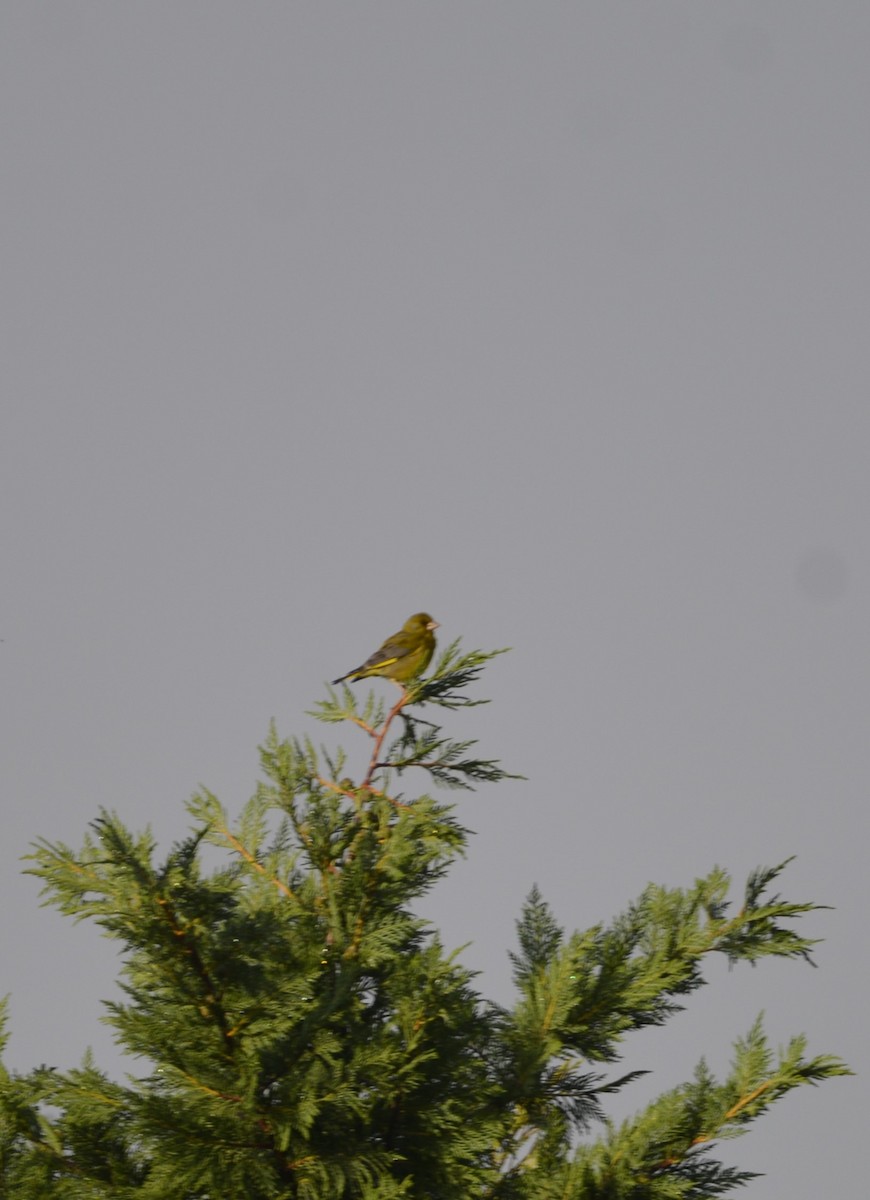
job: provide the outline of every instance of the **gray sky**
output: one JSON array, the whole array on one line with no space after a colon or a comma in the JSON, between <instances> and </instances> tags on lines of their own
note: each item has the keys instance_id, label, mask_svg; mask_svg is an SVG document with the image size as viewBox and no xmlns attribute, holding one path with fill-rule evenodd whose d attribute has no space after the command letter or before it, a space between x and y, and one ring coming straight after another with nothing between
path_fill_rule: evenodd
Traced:
<instances>
[{"instance_id":1,"label":"gray sky","mask_svg":"<svg viewBox=\"0 0 870 1200\"><path fill-rule=\"evenodd\" d=\"M870 556L870 368L868 362L870 7L864 2L601 3L104 3L7 0L0 9L3 393L0 481L3 845L0 991L12 991L12 1066L75 1065L89 1042L109 1069L126 1070L99 1019L117 964L98 932L37 907L37 882L20 874L19 857L38 834L77 844L101 804L168 843L187 829L183 801L204 782L236 812L257 780L257 748L273 715L283 733L332 734L303 716L329 679L357 662L412 612L424 607L470 646L516 648L492 666L480 690L495 701L460 726L529 780L459 797L460 819L478 832L468 858L425 906L451 946L470 941L484 991L506 1001L514 919L534 880L569 928L612 917L651 880L684 885L719 862L736 875L797 853L780 891L837 906L804 923L819 938L818 971L787 964L724 970L671 1027L628 1042L625 1065L656 1071L624 1099L624 1112L685 1077L703 1052L718 1071L761 1007L774 1043L806 1030L812 1052L839 1053L864 1075L795 1094L725 1152L730 1162L769 1173L749 1189L757 1200L854 1194L868 1105L866 901Z\"/></svg>"}]
</instances>

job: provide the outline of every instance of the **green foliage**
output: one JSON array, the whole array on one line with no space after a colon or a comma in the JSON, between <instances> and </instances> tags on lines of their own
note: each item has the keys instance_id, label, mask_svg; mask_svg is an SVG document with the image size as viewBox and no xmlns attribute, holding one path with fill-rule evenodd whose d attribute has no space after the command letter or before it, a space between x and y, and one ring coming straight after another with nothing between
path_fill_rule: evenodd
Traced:
<instances>
[{"instance_id":1,"label":"green foliage","mask_svg":"<svg viewBox=\"0 0 870 1200\"><path fill-rule=\"evenodd\" d=\"M513 961L517 1000L508 1009L487 1002L472 988L473 979L412 908L465 850L467 835L451 806L424 792L410 800L392 787L416 768L447 789L516 777L420 715L426 705L450 711L482 703L465 694L493 653L461 653L457 642L442 654L431 678L413 681L390 708L373 697L331 690L315 712L325 724L348 723L368 738L370 754L354 778L345 754L270 731L261 752L263 780L235 822L207 790L188 802L193 829L159 862L151 833L134 834L112 813L102 812L80 849L38 841L28 869L42 880L47 901L75 919L94 919L122 951L122 1000L108 1004L106 1018L141 1072L119 1085L86 1059L77 1071L0 1072L0 1195L30 1200L363 1200L556 1200L666 1200L723 1195L751 1178L714 1157L714 1144L739 1133L790 1089L848 1072L834 1057L807 1058L800 1036L774 1057L759 1022L735 1045L732 1069L720 1084L702 1061L691 1081L665 1094L618 1128L606 1119L605 1098L629 1085L643 1071L609 1074L632 1030L667 1022L704 981L704 960L715 952L735 963L775 956L808 960L811 943L789 925L818 906L786 902L768 890L785 865L752 873L739 908L728 905L729 877L718 867L685 890L651 886L614 922L565 935L536 887L522 909ZM203 869L203 846L219 851L219 866Z\"/></svg>"}]
</instances>

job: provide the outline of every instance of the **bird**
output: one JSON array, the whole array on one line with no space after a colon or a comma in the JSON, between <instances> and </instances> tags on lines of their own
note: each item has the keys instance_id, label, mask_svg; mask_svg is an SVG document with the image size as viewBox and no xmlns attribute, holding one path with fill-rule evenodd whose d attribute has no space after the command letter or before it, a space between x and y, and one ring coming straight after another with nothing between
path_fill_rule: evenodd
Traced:
<instances>
[{"instance_id":1,"label":"bird","mask_svg":"<svg viewBox=\"0 0 870 1200\"><path fill-rule=\"evenodd\" d=\"M436 645L434 630L440 626L428 613L420 612L410 617L399 631L390 636L377 651L358 667L333 681L333 686L346 680L354 681L369 677L384 677L396 682L400 687L422 673L431 661Z\"/></svg>"}]
</instances>

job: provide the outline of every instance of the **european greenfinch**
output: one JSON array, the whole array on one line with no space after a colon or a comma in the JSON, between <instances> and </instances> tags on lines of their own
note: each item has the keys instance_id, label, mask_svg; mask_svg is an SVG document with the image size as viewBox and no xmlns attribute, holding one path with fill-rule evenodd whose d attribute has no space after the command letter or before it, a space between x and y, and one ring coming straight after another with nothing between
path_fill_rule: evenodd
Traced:
<instances>
[{"instance_id":1,"label":"european greenfinch","mask_svg":"<svg viewBox=\"0 0 870 1200\"><path fill-rule=\"evenodd\" d=\"M436 644L434 631L439 625L428 613L417 613L408 619L401 630L389 637L362 665L333 681L333 685L346 680L354 681L369 677L384 677L403 685L423 672L432 658Z\"/></svg>"}]
</instances>

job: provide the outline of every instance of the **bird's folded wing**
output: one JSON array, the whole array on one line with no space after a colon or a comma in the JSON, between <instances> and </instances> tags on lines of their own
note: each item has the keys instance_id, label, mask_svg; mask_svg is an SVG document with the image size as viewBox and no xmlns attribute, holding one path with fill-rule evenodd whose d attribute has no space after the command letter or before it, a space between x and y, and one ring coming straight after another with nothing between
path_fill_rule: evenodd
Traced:
<instances>
[{"instance_id":1,"label":"bird's folded wing","mask_svg":"<svg viewBox=\"0 0 870 1200\"><path fill-rule=\"evenodd\" d=\"M377 653L372 655L364 664L364 669L378 669L383 668L397 662L399 658L404 656L404 652L390 656L384 657L384 652L382 650Z\"/></svg>"}]
</instances>

